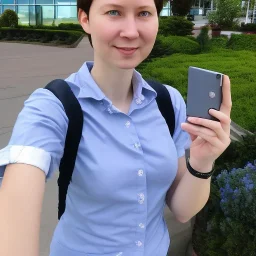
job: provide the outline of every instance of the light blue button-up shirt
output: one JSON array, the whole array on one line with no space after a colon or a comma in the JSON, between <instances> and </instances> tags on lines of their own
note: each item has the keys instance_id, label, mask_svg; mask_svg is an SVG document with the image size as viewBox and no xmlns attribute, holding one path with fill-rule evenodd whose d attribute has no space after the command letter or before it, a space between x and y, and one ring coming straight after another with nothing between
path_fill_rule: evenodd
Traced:
<instances>
[{"instance_id":1,"label":"light blue button-up shirt","mask_svg":"<svg viewBox=\"0 0 256 256\"><path fill-rule=\"evenodd\" d=\"M164 216L165 200L166 194L176 176L178 165L178 158L184 156L185 148L189 147L190 141L188 134L180 129L180 124L186 120L186 112L184 100L178 91L167 85L174 107L176 124L174 136L171 138L167 125L159 110L155 99L157 94L146 82L138 72L134 70L133 78L134 96L128 115L120 112L104 94L92 78L90 71L94 62L86 62L77 73L71 74L66 80L79 101L84 115L84 125L72 180L69 186L66 202L66 210L56 227L51 245L50 256L166 256L170 242L170 238ZM61 102L48 90L40 88L33 92L25 102L24 107L18 116L9 144L0 151L0 176L3 176L6 165L12 163L24 163L36 166L45 172L47 180L57 170L64 151L64 144L68 126L68 120Z\"/></svg>"}]
</instances>

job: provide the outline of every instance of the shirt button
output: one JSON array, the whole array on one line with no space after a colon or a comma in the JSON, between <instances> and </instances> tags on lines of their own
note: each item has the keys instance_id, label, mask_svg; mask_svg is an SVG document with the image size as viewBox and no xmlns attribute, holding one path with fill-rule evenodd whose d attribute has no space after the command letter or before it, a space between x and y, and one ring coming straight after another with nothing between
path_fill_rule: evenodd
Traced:
<instances>
[{"instance_id":1,"label":"shirt button","mask_svg":"<svg viewBox=\"0 0 256 256\"><path fill-rule=\"evenodd\" d=\"M143 172L144 174L143 170L139 170L138 172L138 176L143 176Z\"/></svg>"},{"instance_id":2,"label":"shirt button","mask_svg":"<svg viewBox=\"0 0 256 256\"><path fill-rule=\"evenodd\" d=\"M138 202L141 204L143 204L145 199L145 197L143 193L139 193L141 194L138 194L139 198Z\"/></svg>"},{"instance_id":3,"label":"shirt button","mask_svg":"<svg viewBox=\"0 0 256 256\"><path fill-rule=\"evenodd\" d=\"M114 113L113 112L109 107L107 110L109 113L110 114Z\"/></svg>"},{"instance_id":4,"label":"shirt button","mask_svg":"<svg viewBox=\"0 0 256 256\"><path fill-rule=\"evenodd\" d=\"M128 129L129 128L131 123L129 122L131 121L127 121L125 125Z\"/></svg>"},{"instance_id":5,"label":"shirt button","mask_svg":"<svg viewBox=\"0 0 256 256\"><path fill-rule=\"evenodd\" d=\"M144 227L145 229L145 226L142 222L141 224L140 222L139 227L143 229Z\"/></svg>"},{"instance_id":6,"label":"shirt button","mask_svg":"<svg viewBox=\"0 0 256 256\"><path fill-rule=\"evenodd\" d=\"M142 242L140 241L136 241L136 244L138 247L142 246Z\"/></svg>"},{"instance_id":7,"label":"shirt button","mask_svg":"<svg viewBox=\"0 0 256 256\"><path fill-rule=\"evenodd\" d=\"M116 256L120 256L123 255L123 252L119 252Z\"/></svg>"},{"instance_id":8,"label":"shirt button","mask_svg":"<svg viewBox=\"0 0 256 256\"><path fill-rule=\"evenodd\" d=\"M134 144L135 148L138 148L136 149L140 148L140 144L139 143L136 143Z\"/></svg>"},{"instance_id":9,"label":"shirt button","mask_svg":"<svg viewBox=\"0 0 256 256\"><path fill-rule=\"evenodd\" d=\"M138 98L134 101L137 102L135 103L139 105L143 103L142 102L140 98Z\"/></svg>"}]
</instances>

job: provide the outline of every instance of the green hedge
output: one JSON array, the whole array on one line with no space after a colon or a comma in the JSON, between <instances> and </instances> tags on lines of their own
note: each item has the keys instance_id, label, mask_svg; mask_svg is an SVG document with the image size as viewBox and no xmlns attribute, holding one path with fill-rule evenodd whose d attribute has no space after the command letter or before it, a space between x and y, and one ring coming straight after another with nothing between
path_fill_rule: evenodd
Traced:
<instances>
[{"instance_id":1,"label":"green hedge","mask_svg":"<svg viewBox=\"0 0 256 256\"><path fill-rule=\"evenodd\" d=\"M194 25L195 24L190 21L189 21L183 17L173 16L169 16L171 17L160 17L159 20L159 32L157 32L161 35L167 36L171 35L182 36L190 35L194 34L192 33Z\"/></svg>"},{"instance_id":2,"label":"green hedge","mask_svg":"<svg viewBox=\"0 0 256 256\"><path fill-rule=\"evenodd\" d=\"M245 24L246 23L241 23L240 31L247 32L256 32L256 25L255 23L251 23Z\"/></svg>"},{"instance_id":3,"label":"green hedge","mask_svg":"<svg viewBox=\"0 0 256 256\"><path fill-rule=\"evenodd\" d=\"M19 25L18 28L29 29L37 29L54 30L66 30L79 31L84 33L84 31L80 24L68 23L61 23L57 26L43 25L33 25L27 26L23 25Z\"/></svg>"},{"instance_id":4,"label":"green hedge","mask_svg":"<svg viewBox=\"0 0 256 256\"><path fill-rule=\"evenodd\" d=\"M27 41L32 42L49 43L53 43L63 45L70 45L76 42L83 34L83 33L75 31L66 31L52 30L48 30L36 29L38 30L31 29L27 29L7 28L0 28L0 40L15 41Z\"/></svg>"},{"instance_id":5,"label":"green hedge","mask_svg":"<svg viewBox=\"0 0 256 256\"><path fill-rule=\"evenodd\" d=\"M148 61L152 60L153 58L169 56L175 53L177 53L196 54L200 52L200 47L198 43L193 40L190 39L185 37L175 36L170 36L166 37L161 35L158 35L154 46L147 60Z\"/></svg>"},{"instance_id":6,"label":"green hedge","mask_svg":"<svg viewBox=\"0 0 256 256\"><path fill-rule=\"evenodd\" d=\"M256 35L248 35L242 34L238 35L236 34L232 34L230 39L227 44L227 47L233 50L247 50L256 51Z\"/></svg>"},{"instance_id":7,"label":"green hedge","mask_svg":"<svg viewBox=\"0 0 256 256\"><path fill-rule=\"evenodd\" d=\"M218 51L219 49L223 49L227 48L227 44L229 40L227 36L219 36L221 37L216 37L212 38L209 42L209 49L212 51L216 50Z\"/></svg>"},{"instance_id":8,"label":"green hedge","mask_svg":"<svg viewBox=\"0 0 256 256\"><path fill-rule=\"evenodd\" d=\"M171 85L179 90L186 101L188 77L188 71L189 65L220 72L228 75L231 79L232 97L233 106L231 116L232 120L239 125L252 132L256 131L256 71L256 52L248 51L236 51L220 49L221 50L215 52L196 55L175 54L171 56L159 59L156 59L149 63L145 63L139 66L138 70L143 76L145 78L157 79L163 83Z\"/></svg>"}]
</instances>

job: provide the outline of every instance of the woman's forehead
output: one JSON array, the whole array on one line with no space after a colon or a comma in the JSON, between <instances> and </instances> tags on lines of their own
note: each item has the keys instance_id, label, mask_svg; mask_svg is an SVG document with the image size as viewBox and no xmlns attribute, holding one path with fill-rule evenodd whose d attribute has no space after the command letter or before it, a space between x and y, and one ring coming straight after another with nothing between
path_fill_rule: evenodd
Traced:
<instances>
[{"instance_id":1,"label":"woman's forehead","mask_svg":"<svg viewBox=\"0 0 256 256\"><path fill-rule=\"evenodd\" d=\"M111 5L116 6L127 6L127 5L131 6L131 5L136 7L149 6L155 6L155 1L153 0L93 0L93 2L99 4L101 6Z\"/></svg>"}]
</instances>

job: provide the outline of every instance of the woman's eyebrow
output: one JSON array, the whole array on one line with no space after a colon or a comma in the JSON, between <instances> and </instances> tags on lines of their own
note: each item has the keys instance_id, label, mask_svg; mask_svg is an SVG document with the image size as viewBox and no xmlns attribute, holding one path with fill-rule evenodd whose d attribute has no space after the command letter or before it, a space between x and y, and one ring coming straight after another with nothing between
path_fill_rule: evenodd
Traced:
<instances>
[{"instance_id":1,"label":"woman's eyebrow","mask_svg":"<svg viewBox=\"0 0 256 256\"><path fill-rule=\"evenodd\" d=\"M114 7L115 8L124 9L124 6L116 4L106 4L101 7L102 8L109 8L110 6L110 8ZM137 8L139 9L143 9L152 8L154 7L149 5L147 6L141 6Z\"/></svg>"}]
</instances>

